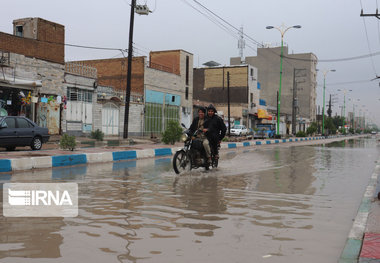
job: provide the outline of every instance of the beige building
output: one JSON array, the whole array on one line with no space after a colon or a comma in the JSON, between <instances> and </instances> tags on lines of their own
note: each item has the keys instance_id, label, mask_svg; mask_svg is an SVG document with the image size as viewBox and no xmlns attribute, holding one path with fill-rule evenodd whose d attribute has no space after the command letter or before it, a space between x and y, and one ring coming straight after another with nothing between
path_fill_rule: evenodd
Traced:
<instances>
[{"instance_id":1,"label":"beige building","mask_svg":"<svg viewBox=\"0 0 380 263\"><path fill-rule=\"evenodd\" d=\"M257 111L260 106L259 104L260 92L257 83L257 69L249 65L240 65L236 66L215 67L203 68L198 68L194 69L194 105L205 106L209 103L213 103L217 109L218 113L223 116L226 124L228 123L228 88L227 90L228 82L227 76L229 73L230 105L230 113L231 125L238 124L242 124L248 127L254 127L257 120Z\"/></svg>"},{"instance_id":2,"label":"beige building","mask_svg":"<svg viewBox=\"0 0 380 263\"><path fill-rule=\"evenodd\" d=\"M280 134L291 132L292 111L293 99L293 88L296 81L297 83L297 99L298 103L297 126L297 130L304 130L310 122L315 121L316 117L316 98L317 94L316 90L317 86L316 78L317 72L316 73L317 58L313 53L291 54L288 53L288 47L284 47L283 52L284 56L283 63L283 68L280 111L281 119ZM279 89L280 73L280 61L281 47L273 48L257 48L257 56L249 57L244 58L246 63L257 68L259 72L258 81L261 88L260 98L266 101L269 110L275 115L277 111L277 93ZM294 78L295 69L304 69L304 76ZM241 61L240 57L230 58L231 65L239 65Z\"/></svg>"}]
</instances>

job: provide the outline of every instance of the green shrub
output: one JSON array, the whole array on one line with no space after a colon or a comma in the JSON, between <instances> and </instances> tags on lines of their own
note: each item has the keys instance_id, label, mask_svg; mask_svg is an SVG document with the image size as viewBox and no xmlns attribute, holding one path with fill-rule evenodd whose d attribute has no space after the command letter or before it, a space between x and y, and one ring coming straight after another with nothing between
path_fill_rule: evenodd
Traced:
<instances>
[{"instance_id":1,"label":"green shrub","mask_svg":"<svg viewBox=\"0 0 380 263\"><path fill-rule=\"evenodd\" d=\"M316 133L317 131L317 125L314 121L306 130L306 134L310 135Z\"/></svg>"},{"instance_id":2,"label":"green shrub","mask_svg":"<svg viewBox=\"0 0 380 263\"><path fill-rule=\"evenodd\" d=\"M296 137L306 137L306 133L303 131L299 131L296 133Z\"/></svg>"},{"instance_id":3,"label":"green shrub","mask_svg":"<svg viewBox=\"0 0 380 263\"><path fill-rule=\"evenodd\" d=\"M66 134L65 134L61 137L60 144L60 148L64 149L68 149L72 151L75 149L76 145L75 136L70 136Z\"/></svg>"},{"instance_id":4,"label":"green shrub","mask_svg":"<svg viewBox=\"0 0 380 263\"><path fill-rule=\"evenodd\" d=\"M91 133L91 137L92 139L96 139L98 141L103 141L104 135L104 133L98 129L96 131L92 131Z\"/></svg>"},{"instance_id":5,"label":"green shrub","mask_svg":"<svg viewBox=\"0 0 380 263\"><path fill-rule=\"evenodd\" d=\"M229 140L229 138L228 137L225 137L221 140L224 142L228 142Z\"/></svg>"},{"instance_id":6,"label":"green shrub","mask_svg":"<svg viewBox=\"0 0 380 263\"><path fill-rule=\"evenodd\" d=\"M178 122L176 121L170 120L172 121L169 121L166 129L163 134L162 139L162 141L166 144L175 144L175 142L180 140L182 133L182 128Z\"/></svg>"}]
</instances>

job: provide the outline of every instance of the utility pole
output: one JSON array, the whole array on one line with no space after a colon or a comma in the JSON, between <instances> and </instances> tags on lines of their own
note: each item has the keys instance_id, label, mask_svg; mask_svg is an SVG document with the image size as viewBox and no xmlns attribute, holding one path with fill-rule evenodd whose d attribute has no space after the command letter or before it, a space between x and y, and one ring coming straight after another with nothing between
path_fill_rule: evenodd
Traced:
<instances>
[{"instance_id":1,"label":"utility pole","mask_svg":"<svg viewBox=\"0 0 380 263\"><path fill-rule=\"evenodd\" d=\"M305 81L306 80L300 81L299 82L299 78L307 77L306 76L306 69L298 69L294 68L293 83L293 98L292 117L292 132L295 136L296 132L296 121L297 113L299 108L298 101L297 93L298 89L297 84L300 83L304 83Z\"/></svg>"},{"instance_id":2,"label":"utility pole","mask_svg":"<svg viewBox=\"0 0 380 263\"><path fill-rule=\"evenodd\" d=\"M362 8L360 16L363 17L369 16L378 18L379 20L380 18L380 14L378 13L378 9L376 9L376 13L374 14L365 14L364 15L363 10Z\"/></svg>"},{"instance_id":3,"label":"utility pole","mask_svg":"<svg viewBox=\"0 0 380 263\"><path fill-rule=\"evenodd\" d=\"M328 116L331 118L332 111L331 106L331 95L330 93L329 103L329 107L327 111Z\"/></svg>"},{"instance_id":4,"label":"utility pole","mask_svg":"<svg viewBox=\"0 0 380 263\"><path fill-rule=\"evenodd\" d=\"M123 138L128 138L128 131L129 115L130 97L131 89L132 67L133 45L133 37L134 19L134 15L135 11L140 15L147 15L151 12L147 6L145 5L137 5L136 7L136 0L131 0L130 24L129 33L128 57L127 75L126 94L125 102L124 125Z\"/></svg>"},{"instance_id":5,"label":"utility pole","mask_svg":"<svg viewBox=\"0 0 380 263\"><path fill-rule=\"evenodd\" d=\"M296 73L296 69L294 69L293 82L293 99L292 116L292 134L295 135L296 133L296 118L298 103L297 94L297 90Z\"/></svg>"},{"instance_id":6,"label":"utility pole","mask_svg":"<svg viewBox=\"0 0 380 263\"><path fill-rule=\"evenodd\" d=\"M136 0L131 0L131 5L130 22L129 37L128 58L127 78L126 95L125 102L124 123L124 127L123 138L128 138L128 132L129 112L130 101L131 85L131 78L132 66L133 44L133 36L134 18L134 14L135 10Z\"/></svg>"},{"instance_id":7,"label":"utility pole","mask_svg":"<svg viewBox=\"0 0 380 263\"><path fill-rule=\"evenodd\" d=\"M228 134L230 137L230 128L231 124L230 119L230 74L228 70L227 75L227 95L228 111Z\"/></svg>"}]
</instances>

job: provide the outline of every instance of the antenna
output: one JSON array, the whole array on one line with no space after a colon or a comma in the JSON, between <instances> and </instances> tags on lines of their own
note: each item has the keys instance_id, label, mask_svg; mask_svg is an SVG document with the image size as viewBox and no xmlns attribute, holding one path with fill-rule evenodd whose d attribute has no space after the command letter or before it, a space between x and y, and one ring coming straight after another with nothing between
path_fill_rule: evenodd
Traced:
<instances>
[{"instance_id":1,"label":"antenna","mask_svg":"<svg viewBox=\"0 0 380 263\"><path fill-rule=\"evenodd\" d=\"M245 43L243 29L243 25L241 28L240 26L239 35L238 46L240 58L241 58L241 63L242 65L245 61L244 60L244 56L243 51L244 53Z\"/></svg>"}]
</instances>

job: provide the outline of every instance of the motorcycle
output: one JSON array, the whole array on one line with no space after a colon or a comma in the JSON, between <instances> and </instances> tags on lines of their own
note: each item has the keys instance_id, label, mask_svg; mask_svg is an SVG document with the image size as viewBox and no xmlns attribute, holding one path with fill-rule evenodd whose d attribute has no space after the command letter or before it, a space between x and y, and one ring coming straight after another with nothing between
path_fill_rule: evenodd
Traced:
<instances>
[{"instance_id":1,"label":"motorcycle","mask_svg":"<svg viewBox=\"0 0 380 263\"><path fill-rule=\"evenodd\" d=\"M211 152L211 164L207 162L206 152L205 151L202 140L196 136L203 131L198 130L193 133L182 124L182 126L186 129L183 134L181 138L184 143L184 147L180 150L175 153L173 159L173 168L176 173L179 174L184 171L188 171L202 167L209 171L210 166L214 168L218 167L218 159L215 154L216 153Z\"/></svg>"}]
</instances>

